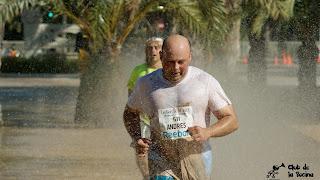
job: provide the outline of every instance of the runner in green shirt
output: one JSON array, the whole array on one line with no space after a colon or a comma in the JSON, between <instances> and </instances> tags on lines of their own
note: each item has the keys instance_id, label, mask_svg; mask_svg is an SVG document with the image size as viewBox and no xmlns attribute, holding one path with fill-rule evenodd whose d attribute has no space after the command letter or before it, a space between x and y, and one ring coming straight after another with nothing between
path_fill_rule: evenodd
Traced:
<instances>
[{"instance_id":1,"label":"runner in green shirt","mask_svg":"<svg viewBox=\"0 0 320 180\"><path fill-rule=\"evenodd\" d=\"M163 38L153 37L146 41L145 46L146 62L135 67L131 73L131 75L128 81L127 88L128 86L128 96L131 96L130 95L133 90L136 83L139 78L152 72L162 67L162 64L160 60L160 52L162 48ZM144 179L149 179L149 177L148 156L142 156L136 155L136 161ZM138 115L140 119L141 133L143 137L148 139L149 133L148 125L149 126L150 125L150 121L147 115L143 114ZM135 140L132 141L135 142Z\"/></svg>"},{"instance_id":2,"label":"runner in green shirt","mask_svg":"<svg viewBox=\"0 0 320 180\"><path fill-rule=\"evenodd\" d=\"M161 38L156 37L152 37L146 41L145 53L146 55L146 62L135 67L132 72L127 85L128 89L128 94L130 95L134 87L136 82L139 78L156 70L157 69L162 67L160 59L160 55L159 52L161 51L163 39Z\"/></svg>"}]
</instances>

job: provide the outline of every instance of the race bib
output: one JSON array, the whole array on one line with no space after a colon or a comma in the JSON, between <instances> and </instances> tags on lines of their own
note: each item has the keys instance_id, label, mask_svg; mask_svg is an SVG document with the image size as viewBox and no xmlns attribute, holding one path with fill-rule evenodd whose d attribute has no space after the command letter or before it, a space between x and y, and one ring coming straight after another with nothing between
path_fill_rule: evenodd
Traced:
<instances>
[{"instance_id":1,"label":"race bib","mask_svg":"<svg viewBox=\"0 0 320 180\"><path fill-rule=\"evenodd\" d=\"M183 107L169 108L163 109L159 109L158 111L160 127L162 137L166 139L176 139L190 137L190 135L187 131L188 127L192 127L193 123L192 108L191 106L185 106Z\"/></svg>"}]
</instances>

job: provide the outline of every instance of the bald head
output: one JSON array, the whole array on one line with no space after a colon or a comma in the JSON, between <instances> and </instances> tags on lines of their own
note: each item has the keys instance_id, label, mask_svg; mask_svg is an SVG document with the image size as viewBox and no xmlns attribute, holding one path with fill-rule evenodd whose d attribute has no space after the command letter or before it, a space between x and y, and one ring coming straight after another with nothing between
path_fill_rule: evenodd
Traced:
<instances>
[{"instance_id":1,"label":"bald head","mask_svg":"<svg viewBox=\"0 0 320 180\"><path fill-rule=\"evenodd\" d=\"M164 78L171 82L175 84L183 80L186 75L188 71L188 67L191 61L191 53L189 40L185 37L180 35L171 35L165 39L163 43L162 50L160 54L162 64L163 68L163 74Z\"/></svg>"},{"instance_id":2,"label":"bald head","mask_svg":"<svg viewBox=\"0 0 320 180\"><path fill-rule=\"evenodd\" d=\"M185 37L184 36L175 34L176 35L171 35L166 38L163 42L162 51L170 51L170 49L175 48L187 48L187 50L191 51L191 44L189 40Z\"/></svg>"}]
</instances>

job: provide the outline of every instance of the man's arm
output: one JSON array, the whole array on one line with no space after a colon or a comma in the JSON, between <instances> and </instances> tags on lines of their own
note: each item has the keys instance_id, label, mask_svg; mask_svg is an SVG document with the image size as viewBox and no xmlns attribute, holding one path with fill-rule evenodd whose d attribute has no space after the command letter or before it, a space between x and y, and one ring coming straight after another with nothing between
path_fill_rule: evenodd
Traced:
<instances>
[{"instance_id":1,"label":"man's arm","mask_svg":"<svg viewBox=\"0 0 320 180\"><path fill-rule=\"evenodd\" d=\"M139 112L131 108L127 105L126 106L123 115L123 119L125 127L127 131L132 138L136 140L141 138L140 125Z\"/></svg>"},{"instance_id":2,"label":"man's arm","mask_svg":"<svg viewBox=\"0 0 320 180\"><path fill-rule=\"evenodd\" d=\"M227 135L233 132L238 129L239 126L238 121L236 114L232 105L229 105L213 113L217 117L218 121L211 126L209 127L210 131L211 132L210 137L219 137Z\"/></svg>"},{"instance_id":3,"label":"man's arm","mask_svg":"<svg viewBox=\"0 0 320 180\"><path fill-rule=\"evenodd\" d=\"M136 143L136 146L135 146L137 154L140 156L145 156L149 149L150 140L145 139L141 139L140 123L139 112L131 108L127 105L126 106L123 116L124 123L127 131L131 137Z\"/></svg>"},{"instance_id":4,"label":"man's arm","mask_svg":"<svg viewBox=\"0 0 320 180\"><path fill-rule=\"evenodd\" d=\"M204 141L210 138L211 137L219 137L227 135L233 132L238 129L239 126L237 117L232 105L228 105L228 106L222 108L215 112L214 111L214 115L217 117L218 121L209 127L207 128L202 128L198 126L192 127L188 129L188 130L195 141Z\"/></svg>"}]
</instances>

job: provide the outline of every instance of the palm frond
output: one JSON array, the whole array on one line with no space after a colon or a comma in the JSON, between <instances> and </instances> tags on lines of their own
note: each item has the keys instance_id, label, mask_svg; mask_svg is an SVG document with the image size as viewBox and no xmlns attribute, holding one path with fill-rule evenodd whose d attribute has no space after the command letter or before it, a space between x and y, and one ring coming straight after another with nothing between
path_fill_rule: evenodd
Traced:
<instances>
[{"instance_id":1,"label":"palm frond","mask_svg":"<svg viewBox=\"0 0 320 180\"><path fill-rule=\"evenodd\" d=\"M213 1L207 0L203 0L205 1L199 1L200 7L200 8L204 14L204 17L211 17L207 19L208 23L208 26L207 31L208 35L204 37L206 44L210 46L210 47L214 46L219 45L224 41L224 38L227 33L229 29L228 24L228 15L223 1L219 0Z\"/></svg>"},{"instance_id":2,"label":"palm frond","mask_svg":"<svg viewBox=\"0 0 320 180\"><path fill-rule=\"evenodd\" d=\"M224 1L218 0L214 1L210 0L193 0L189 1L179 0L177 1L171 1L166 3L165 8L167 13L171 14L174 18L174 22L178 24L178 28L179 27L190 34L196 37L201 41L204 46L211 47L220 44L223 40L228 28L227 27L226 18L227 16L223 2Z\"/></svg>"},{"instance_id":3,"label":"palm frond","mask_svg":"<svg viewBox=\"0 0 320 180\"><path fill-rule=\"evenodd\" d=\"M160 3L159 2L158 0L150 0L148 1L143 2L145 3L140 4L140 7L136 14L133 15L133 18L131 18L126 22L120 35L117 36L116 43L118 45L122 45L125 41L129 34L131 33L135 26L145 18L147 14L153 10L155 6L156 6Z\"/></svg>"},{"instance_id":4,"label":"palm frond","mask_svg":"<svg viewBox=\"0 0 320 180\"><path fill-rule=\"evenodd\" d=\"M110 32L110 39L113 38L111 39L115 38L113 36L115 35L117 26L121 19L124 14L125 6L126 4L124 0L118 0L120 1L115 1L114 3L109 5L110 9L110 15L108 12L106 18L110 19L108 24L106 25L109 26Z\"/></svg>"},{"instance_id":5,"label":"palm frond","mask_svg":"<svg viewBox=\"0 0 320 180\"><path fill-rule=\"evenodd\" d=\"M267 19L272 18L270 19L277 20L287 20L293 16L293 14L294 0L243 0L242 5L244 12L246 12L246 16L253 21L251 24L251 32L259 34L261 31L261 29L265 23Z\"/></svg>"},{"instance_id":6,"label":"palm frond","mask_svg":"<svg viewBox=\"0 0 320 180\"><path fill-rule=\"evenodd\" d=\"M257 34L261 34L262 27L263 27L265 23L268 18L267 13L262 11L260 11L260 15L259 13L255 18L254 16L253 21L250 28L253 31L251 32L256 32Z\"/></svg>"},{"instance_id":7,"label":"palm frond","mask_svg":"<svg viewBox=\"0 0 320 180\"><path fill-rule=\"evenodd\" d=\"M202 29L206 29L207 25L203 18L204 18L202 13L199 8L198 3L195 1L187 1L180 0L176 1L172 1L166 4L166 8L168 12L174 14L176 18L176 23L178 23L182 26L189 29L192 29L194 34L200 34Z\"/></svg>"},{"instance_id":8,"label":"palm frond","mask_svg":"<svg viewBox=\"0 0 320 180\"><path fill-rule=\"evenodd\" d=\"M3 22L12 20L14 17L20 14L21 14L24 9L30 8L39 3L40 3L40 1L32 0L1 0L0 3L0 18Z\"/></svg>"}]
</instances>

